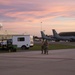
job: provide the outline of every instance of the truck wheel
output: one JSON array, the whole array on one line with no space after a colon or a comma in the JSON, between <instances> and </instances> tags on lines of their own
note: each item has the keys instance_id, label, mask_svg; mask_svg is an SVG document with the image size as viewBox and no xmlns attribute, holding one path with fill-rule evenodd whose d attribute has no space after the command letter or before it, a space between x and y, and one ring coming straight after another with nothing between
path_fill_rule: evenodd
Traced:
<instances>
[{"instance_id":1,"label":"truck wheel","mask_svg":"<svg viewBox=\"0 0 75 75\"><path fill-rule=\"evenodd\" d=\"M20 48L23 50L27 49L26 48L26 46L24 45Z\"/></svg>"}]
</instances>

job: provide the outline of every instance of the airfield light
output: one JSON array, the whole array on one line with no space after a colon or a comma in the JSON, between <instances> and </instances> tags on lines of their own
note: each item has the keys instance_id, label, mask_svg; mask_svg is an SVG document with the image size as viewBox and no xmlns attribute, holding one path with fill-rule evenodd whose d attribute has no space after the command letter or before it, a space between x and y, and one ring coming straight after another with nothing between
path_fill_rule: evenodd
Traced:
<instances>
[{"instance_id":1,"label":"airfield light","mask_svg":"<svg viewBox=\"0 0 75 75\"><path fill-rule=\"evenodd\" d=\"M42 30L42 21L41 23L41 32Z\"/></svg>"}]
</instances>

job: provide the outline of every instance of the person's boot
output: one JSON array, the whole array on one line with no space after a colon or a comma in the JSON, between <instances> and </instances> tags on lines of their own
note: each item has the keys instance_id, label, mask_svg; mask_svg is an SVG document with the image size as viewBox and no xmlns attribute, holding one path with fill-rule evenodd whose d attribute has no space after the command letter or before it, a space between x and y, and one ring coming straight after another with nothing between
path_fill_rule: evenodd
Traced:
<instances>
[{"instance_id":1,"label":"person's boot","mask_svg":"<svg viewBox=\"0 0 75 75\"><path fill-rule=\"evenodd\" d=\"M48 56L48 52L47 50L47 54Z\"/></svg>"},{"instance_id":2,"label":"person's boot","mask_svg":"<svg viewBox=\"0 0 75 75\"><path fill-rule=\"evenodd\" d=\"M44 54L46 54L46 50L44 50Z\"/></svg>"},{"instance_id":3,"label":"person's boot","mask_svg":"<svg viewBox=\"0 0 75 75\"><path fill-rule=\"evenodd\" d=\"M42 55L43 53L43 49L41 53Z\"/></svg>"}]
</instances>

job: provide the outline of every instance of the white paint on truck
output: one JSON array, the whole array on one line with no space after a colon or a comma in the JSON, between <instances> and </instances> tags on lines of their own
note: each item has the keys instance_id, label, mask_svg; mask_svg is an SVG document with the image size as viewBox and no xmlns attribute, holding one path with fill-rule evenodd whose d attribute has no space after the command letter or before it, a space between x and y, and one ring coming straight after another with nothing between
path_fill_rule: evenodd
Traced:
<instances>
[{"instance_id":1,"label":"white paint on truck","mask_svg":"<svg viewBox=\"0 0 75 75\"><path fill-rule=\"evenodd\" d=\"M12 37L12 44L14 45L18 45L16 46L21 48L24 47L28 48L34 45L33 36L29 35L16 35Z\"/></svg>"}]
</instances>

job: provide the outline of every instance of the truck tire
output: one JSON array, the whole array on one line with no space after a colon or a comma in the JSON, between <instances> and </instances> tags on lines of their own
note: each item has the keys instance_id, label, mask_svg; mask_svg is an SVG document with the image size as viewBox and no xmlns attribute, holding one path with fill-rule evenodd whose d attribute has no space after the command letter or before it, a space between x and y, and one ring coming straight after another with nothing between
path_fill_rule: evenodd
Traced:
<instances>
[{"instance_id":1,"label":"truck tire","mask_svg":"<svg viewBox=\"0 0 75 75\"><path fill-rule=\"evenodd\" d=\"M27 48L24 44L21 48L22 50L26 50L30 48L28 46Z\"/></svg>"},{"instance_id":2,"label":"truck tire","mask_svg":"<svg viewBox=\"0 0 75 75\"><path fill-rule=\"evenodd\" d=\"M26 46L24 44L21 48L22 50L26 50Z\"/></svg>"}]
</instances>

